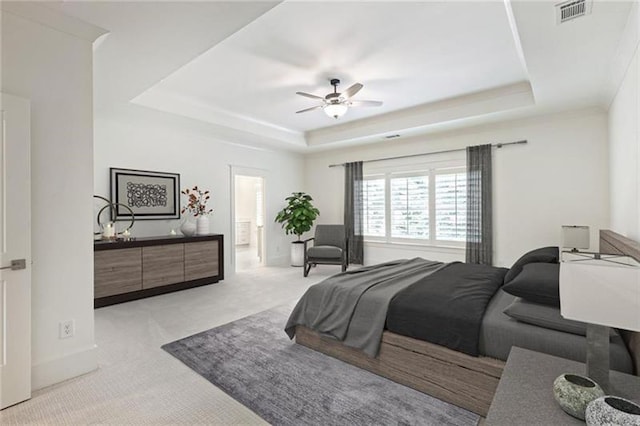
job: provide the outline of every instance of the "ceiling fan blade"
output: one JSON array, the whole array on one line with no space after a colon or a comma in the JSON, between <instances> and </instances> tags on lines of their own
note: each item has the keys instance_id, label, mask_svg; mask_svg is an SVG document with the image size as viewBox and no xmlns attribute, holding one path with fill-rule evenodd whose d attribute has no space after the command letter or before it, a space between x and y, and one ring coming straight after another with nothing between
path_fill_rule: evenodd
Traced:
<instances>
[{"instance_id":1,"label":"ceiling fan blade","mask_svg":"<svg viewBox=\"0 0 640 426\"><path fill-rule=\"evenodd\" d=\"M322 108L321 104L320 106L316 106L309 108L298 111L295 113L302 113L318 109Z\"/></svg>"},{"instance_id":2,"label":"ceiling fan blade","mask_svg":"<svg viewBox=\"0 0 640 426\"><path fill-rule=\"evenodd\" d=\"M349 104L350 106L359 107L375 107L382 106L383 102L381 101L365 100L353 100L355 101L350 101Z\"/></svg>"},{"instance_id":3,"label":"ceiling fan blade","mask_svg":"<svg viewBox=\"0 0 640 426\"><path fill-rule=\"evenodd\" d=\"M355 83L343 92L342 91L341 96L347 99L351 98L353 96L363 88L363 85L359 83Z\"/></svg>"},{"instance_id":4,"label":"ceiling fan blade","mask_svg":"<svg viewBox=\"0 0 640 426\"><path fill-rule=\"evenodd\" d=\"M319 96L303 92L296 92L296 94L306 97L314 99L319 99L324 100L324 97Z\"/></svg>"}]
</instances>

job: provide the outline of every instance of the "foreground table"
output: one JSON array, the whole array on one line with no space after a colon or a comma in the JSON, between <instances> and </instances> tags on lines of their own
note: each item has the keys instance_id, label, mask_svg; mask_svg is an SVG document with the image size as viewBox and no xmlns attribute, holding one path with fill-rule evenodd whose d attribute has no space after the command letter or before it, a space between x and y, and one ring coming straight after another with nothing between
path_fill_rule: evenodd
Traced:
<instances>
[{"instance_id":1,"label":"foreground table","mask_svg":"<svg viewBox=\"0 0 640 426\"><path fill-rule=\"evenodd\" d=\"M585 375L585 364L516 347L512 347L486 420L485 425L584 425L584 422L570 416L561 409L554 399L552 388L554 379L563 373ZM611 388L608 394L624 397L636 402L640 402L640 378L632 375L611 371L610 379Z\"/></svg>"}]
</instances>

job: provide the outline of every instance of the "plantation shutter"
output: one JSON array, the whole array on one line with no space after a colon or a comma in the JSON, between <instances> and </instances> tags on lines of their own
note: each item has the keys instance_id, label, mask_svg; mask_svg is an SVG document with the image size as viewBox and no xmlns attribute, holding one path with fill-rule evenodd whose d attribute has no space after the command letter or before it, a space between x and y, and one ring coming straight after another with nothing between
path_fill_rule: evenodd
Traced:
<instances>
[{"instance_id":1,"label":"plantation shutter","mask_svg":"<svg viewBox=\"0 0 640 426\"><path fill-rule=\"evenodd\" d=\"M421 176L395 177L390 179L390 194L391 236L405 238L420 238L424 239L429 238L429 176Z\"/></svg>"},{"instance_id":2,"label":"plantation shutter","mask_svg":"<svg viewBox=\"0 0 640 426\"><path fill-rule=\"evenodd\" d=\"M363 234L370 236L378 236L383 237L385 234L385 178L370 178L363 181Z\"/></svg>"},{"instance_id":3,"label":"plantation shutter","mask_svg":"<svg viewBox=\"0 0 640 426\"><path fill-rule=\"evenodd\" d=\"M435 175L435 231L437 240L456 241L465 241L466 235L466 227L467 183L466 172L460 172L458 173L440 173Z\"/></svg>"}]
</instances>

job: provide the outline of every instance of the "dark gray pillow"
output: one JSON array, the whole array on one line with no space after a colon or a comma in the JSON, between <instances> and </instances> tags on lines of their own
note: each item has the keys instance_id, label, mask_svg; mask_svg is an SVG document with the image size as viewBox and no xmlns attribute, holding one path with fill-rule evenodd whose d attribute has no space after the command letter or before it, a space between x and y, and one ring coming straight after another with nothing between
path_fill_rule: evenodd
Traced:
<instances>
[{"instance_id":1,"label":"dark gray pillow","mask_svg":"<svg viewBox=\"0 0 640 426\"><path fill-rule=\"evenodd\" d=\"M518 298L502 312L519 321L541 327L560 331L583 336L586 336L586 323L566 319L561 316L560 308L551 306L532 303L522 299ZM616 332L610 328L610 336L615 336Z\"/></svg>"},{"instance_id":2,"label":"dark gray pillow","mask_svg":"<svg viewBox=\"0 0 640 426\"><path fill-rule=\"evenodd\" d=\"M531 302L555 306L560 306L559 289L559 271L560 265L556 263L529 263L524 266L521 273L514 279L502 287L505 292L522 298Z\"/></svg>"},{"instance_id":3,"label":"dark gray pillow","mask_svg":"<svg viewBox=\"0 0 640 426\"><path fill-rule=\"evenodd\" d=\"M518 259L504 277L504 284L506 284L513 280L522 270L525 265L532 263L559 263L559 248L550 246L551 247L545 247L533 250L525 254Z\"/></svg>"}]
</instances>

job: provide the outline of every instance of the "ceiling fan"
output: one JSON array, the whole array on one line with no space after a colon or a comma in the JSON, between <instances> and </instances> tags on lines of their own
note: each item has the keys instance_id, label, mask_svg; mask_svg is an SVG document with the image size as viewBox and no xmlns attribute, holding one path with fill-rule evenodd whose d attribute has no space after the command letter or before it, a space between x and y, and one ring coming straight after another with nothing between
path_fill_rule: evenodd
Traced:
<instances>
[{"instance_id":1,"label":"ceiling fan","mask_svg":"<svg viewBox=\"0 0 640 426\"><path fill-rule=\"evenodd\" d=\"M321 99L323 104L297 111L296 113L301 113L319 109L323 109L325 113L329 116L337 119L346 113L349 107L375 107L383 105L383 101L361 100L352 100L350 99L364 87L359 83L355 83L342 93L337 93L337 87L340 83L340 79L330 79L330 83L333 87L333 93L330 93L323 97L303 92L296 92L296 94L313 99Z\"/></svg>"}]
</instances>

